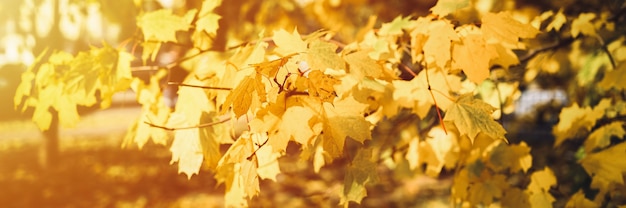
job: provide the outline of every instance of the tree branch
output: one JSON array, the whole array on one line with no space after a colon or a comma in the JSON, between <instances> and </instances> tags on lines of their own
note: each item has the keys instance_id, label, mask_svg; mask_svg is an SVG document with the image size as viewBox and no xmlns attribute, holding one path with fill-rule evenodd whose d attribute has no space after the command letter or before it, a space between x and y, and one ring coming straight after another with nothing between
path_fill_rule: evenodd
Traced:
<instances>
[{"instance_id":1,"label":"tree branch","mask_svg":"<svg viewBox=\"0 0 626 208\"><path fill-rule=\"evenodd\" d=\"M198 52L198 53L180 58L167 64L163 65L138 66L132 67L131 66L131 71L154 71L160 69L160 68L171 69L176 66L185 61L189 60L207 52L213 51L211 50L202 50Z\"/></svg>"},{"instance_id":2,"label":"tree branch","mask_svg":"<svg viewBox=\"0 0 626 208\"><path fill-rule=\"evenodd\" d=\"M157 128L158 128L170 131L181 130L198 128L202 128L209 127L226 122L232 119L229 117L224 119L209 123L205 123L199 124L195 126L181 127L168 127L151 123L147 121L144 121L144 123L152 127Z\"/></svg>"},{"instance_id":3,"label":"tree branch","mask_svg":"<svg viewBox=\"0 0 626 208\"><path fill-rule=\"evenodd\" d=\"M168 82L168 84L173 85L181 86L186 87L200 88L204 89L221 90L229 91L233 89L232 88L222 87L213 87L209 86L193 85L177 82Z\"/></svg>"},{"instance_id":4,"label":"tree branch","mask_svg":"<svg viewBox=\"0 0 626 208\"><path fill-rule=\"evenodd\" d=\"M526 56L519 58L519 62L521 63L526 62L538 55L540 53L558 48L571 44L576 38L572 37L568 37L566 38L561 40L555 43L542 48L537 49L529 51L530 52L526 54Z\"/></svg>"}]
</instances>

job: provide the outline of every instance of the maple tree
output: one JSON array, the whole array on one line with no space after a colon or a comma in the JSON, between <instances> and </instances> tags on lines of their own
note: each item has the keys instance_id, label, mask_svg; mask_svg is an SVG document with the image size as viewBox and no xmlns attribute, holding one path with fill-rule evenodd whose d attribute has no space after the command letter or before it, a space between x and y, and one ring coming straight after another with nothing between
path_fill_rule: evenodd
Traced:
<instances>
[{"instance_id":1,"label":"maple tree","mask_svg":"<svg viewBox=\"0 0 626 208\"><path fill-rule=\"evenodd\" d=\"M378 182L377 166L392 168L405 164L410 172L437 177L444 171L454 171L454 183L451 189L453 203L472 206L498 204L505 207L550 207L556 200L551 190L559 182L553 168L532 166L531 146L524 142L508 143L506 130L496 119L511 111L518 84L535 80L539 73L556 73L560 68L545 53L568 44L581 56L591 59L590 66L582 69L575 81L578 86L597 86L598 100L577 101L562 110L554 130L556 148L568 142L578 142L582 155L577 161L591 179L590 188L598 191L594 199L588 199L583 189L568 194L567 206L604 206L614 190L623 190L626 162L614 159L626 155L623 140L626 105L623 100L626 57L623 30L609 11L605 14L583 13L573 16L562 12L547 11L534 18L521 21L511 11L482 12L475 22L461 23L466 12L476 10L469 1L441 0L424 16L399 16L375 29L373 22L363 29L359 36L344 43L336 40L336 30L320 30L303 35L293 27L270 27L244 35L250 40L226 50L214 50L215 37L233 31L220 31L222 17L215 9L226 2L205 0L198 7L179 12L163 9L142 12L137 18L139 36L132 47L94 47L74 55L66 52L49 50L43 52L23 75L14 99L15 107L23 111L30 107L35 109L32 119L42 131L48 129L55 111L62 125L71 126L78 122L77 106L109 106L114 93L130 89L135 92L143 112L129 129L123 145L142 147L149 142L170 146L172 164L177 163L179 172L190 178L204 167L213 172L216 179L226 187L225 206L248 206L249 200L261 193L260 180L267 179L275 181L281 170L280 158L286 155L288 144L298 145L300 159L312 163L315 173L339 159L346 159L344 182L340 192L340 204L360 203L367 195L367 187ZM148 82L132 75L133 48L141 47L140 60L144 64L153 62L165 44L185 42L193 46L178 60L155 69ZM373 136L378 125L406 113L413 114L426 123L417 130L403 129L401 138L393 139ZM160 80L179 87L177 105L171 109L164 102ZM189 73L182 82L171 82L167 77L174 65L185 68ZM502 75L523 64L526 69L522 79L508 79ZM236 133L234 125L243 119L246 130ZM550 37L557 37L557 44L542 47ZM590 39L598 42L596 48L585 45ZM347 147L349 142L356 143L357 148ZM608 59L597 61L599 55ZM596 74L604 76L595 80Z\"/></svg>"}]
</instances>

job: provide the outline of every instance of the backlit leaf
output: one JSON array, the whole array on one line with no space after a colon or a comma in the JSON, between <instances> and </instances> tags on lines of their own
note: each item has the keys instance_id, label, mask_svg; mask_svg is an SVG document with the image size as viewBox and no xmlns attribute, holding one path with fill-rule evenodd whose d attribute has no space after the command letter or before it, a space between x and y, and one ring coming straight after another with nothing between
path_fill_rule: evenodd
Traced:
<instances>
[{"instance_id":1,"label":"backlit leaf","mask_svg":"<svg viewBox=\"0 0 626 208\"><path fill-rule=\"evenodd\" d=\"M525 172L531 167L532 163L532 158L530 154L530 148L523 141L518 145L510 145L499 141L496 146L491 146L488 162L494 170L499 171L507 169L511 172L516 172L521 170Z\"/></svg>"},{"instance_id":2,"label":"backlit leaf","mask_svg":"<svg viewBox=\"0 0 626 208\"><path fill-rule=\"evenodd\" d=\"M579 161L580 163L586 171L593 178L592 184L597 183L603 184L606 186L598 188L604 189L608 189L610 187L606 187L611 183L624 184L623 175L626 171L626 160L618 159L616 158L624 158L626 151L626 143L621 143L600 152L590 154L586 156L586 157Z\"/></svg>"},{"instance_id":3,"label":"backlit leaf","mask_svg":"<svg viewBox=\"0 0 626 208\"><path fill-rule=\"evenodd\" d=\"M498 122L494 121L490 114L496 109L488 104L487 104L480 100L476 99L470 94L464 94L459 97L446 113L446 115L443 120L455 125L458 129L461 135L468 135L472 141L480 132L488 135L495 139L505 139L506 130Z\"/></svg>"},{"instance_id":4,"label":"backlit leaf","mask_svg":"<svg viewBox=\"0 0 626 208\"><path fill-rule=\"evenodd\" d=\"M286 56L285 56L275 60L263 62L261 63L251 64L251 66L255 68L256 72L261 74L268 78L274 78L276 75L279 69L285 65L289 59L298 54L291 54Z\"/></svg>"},{"instance_id":5,"label":"backlit leaf","mask_svg":"<svg viewBox=\"0 0 626 208\"><path fill-rule=\"evenodd\" d=\"M324 102L332 102L337 95L334 88L334 85L339 84L340 80L330 75L322 73L322 71L318 70L311 70L308 75L308 83L309 95L320 99Z\"/></svg>"},{"instance_id":6,"label":"backlit leaf","mask_svg":"<svg viewBox=\"0 0 626 208\"><path fill-rule=\"evenodd\" d=\"M489 62L494 56L494 52L491 48L487 46L486 42L482 35L476 27L466 27L460 30L472 30L476 32L461 36L461 42L454 42L453 46L452 59L453 59L452 64L453 67L462 69L471 81L476 83L480 83L489 77Z\"/></svg>"},{"instance_id":7,"label":"backlit leaf","mask_svg":"<svg viewBox=\"0 0 626 208\"><path fill-rule=\"evenodd\" d=\"M220 0L206 0L202 2L202 7L198 15L198 19L196 23L196 28L209 34L215 34L219 27L218 22L221 17L220 15L213 13L213 10L223 2Z\"/></svg>"},{"instance_id":8,"label":"backlit leaf","mask_svg":"<svg viewBox=\"0 0 626 208\"><path fill-rule=\"evenodd\" d=\"M298 32L294 29L293 33L290 33L282 29L275 32L272 38L278 48L275 50L279 53L284 55L291 54L296 54L304 52L307 50L307 45L302 39Z\"/></svg>"},{"instance_id":9,"label":"backlit leaf","mask_svg":"<svg viewBox=\"0 0 626 208\"><path fill-rule=\"evenodd\" d=\"M477 183L472 184L468 189L469 195L468 200L473 204L481 204L488 205L492 203L496 198L501 198L504 192L508 188L508 184L506 181L506 177L503 175L497 174L499 175L494 175L490 177Z\"/></svg>"},{"instance_id":10,"label":"backlit leaf","mask_svg":"<svg viewBox=\"0 0 626 208\"><path fill-rule=\"evenodd\" d=\"M611 138L614 137L621 139L623 139L626 134L626 132L623 127L625 123L620 121L616 121L609 124L603 126L597 129L591 133L585 142L584 146L586 152L590 152L597 148L603 148L609 146L611 142Z\"/></svg>"},{"instance_id":11,"label":"backlit leaf","mask_svg":"<svg viewBox=\"0 0 626 208\"><path fill-rule=\"evenodd\" d=\"M610 100L604 100L599 103L593 110L589 107L582 108L576 103L569 107L564 107L559 115L559 123L553 129L553 133L556 137L554 146L557 146L566 140L573 138L590 130L595 124L598 119L604 116L606 107L607 109L610 105Z\"/></svg>"},{"instance_id":12,"label":"backlit leaf","mask_svg":"<svg viewBox=\"0 0 626 208\"><path fill-rule=\"evenodd\" d=\"M429 24L429 36L425 43L423 48L424 54L426 58L433 58L436 66L442 69L446 67L451 58L451 41L458 41L459 37L452 27L454 27L450 22L442 20L437 20Z\"/></svg>"},{"instance_id":13,"label":"backlit leaf","mask_svg":"<svg viewBox=\"0 0 626 208\"><path fill-rule=\"evenodd\" d=\"M551 195L549 191L551 187L555 185L557 181L552 171L547 167L542 170L534 172L531 176L531 181L527 188L525 192L529 195L529 200L532 207L552 207L552 204L556 199Z\"/></svg>"},{"instance_id":14,"label":"backlit leaf","mask_svg":"<svg viewBox=\"0 0 626 208\"><path fill-rule=\"evenodd\" d=\"M432 13L442 17L454 12L460 9L462 9L469 6L469 0L440 0L439 2L438 0L436 5L430 9Z\"/></svg>"},{"instance_id":15,"label":"backlit leaf","mask_svg":"<svg viewBox=\"0 0 626 208\"><path fill-rule=\"evenodd\" d=\"M582 34L588 36L592 36L596 35L596 31L594 26L592 22L590 21L592 20L596 17L596 13L581 13L576 19L572 21L572 27L571 31L572 37L576 37L580 34Z\"/></svg>"},{"instance_id":16,"label":"backlit leaf","mask_svg":"<svg viewBox=\"0 0 626 208\"><path fill-rule=\"evenodd\" d=\"M501 12L496 14L492 13L487 13L483 16L481 20L482 22L481 29L486 38L487 42L490 43L493 41L500 42L504 45L511 48L517 48L519 38L532 38L536 36L539 32L537 29L528 24L525 24L515 20L511 14L507 12Z\"/></svg>"},{"instance_id":17,"label":"backlit leaf","mask_svg":"<svg viewBox=\"0 0 626 208\"><path fill-rule=\"evenodd\" d=\"M564 25L567 20L565 15L563 14L563 10L562 7L556 15L555 14L553 20L547 25L546 30L549 31L553 30L555 31L559 31L563 25Z\"/></svg>"},{"instance_id":18,"label":"backlit leaf","mask_svg":"<svg viewBox=\"0 0 626 208\"><path fill-rule=\"evenodd\" d=\"M374 161L372 154L372 148L363 149L358 152L351 163L348 167L346 171L346 175L344 179L344 184L340 204L347 206L350 201L352 201L360 204L362 200L367 194L365 185L378 182L377 165Z\"/></svg>"},{"instance_id":19,"label":"backlit leaf","mask_svg":"<svg viewBox=\"0 0 626 208\"><path fill-rule=\"evenodd\" d=\"M369 57L368 51L357 51L359 52L352 53L345 56L345 60L349 65L349 72L356 75L356 78L360 80L364 77L377 78L382 75L382 66L377 62Z\"/></svg>"},{"instance_id":20,"label":"backlit leaf","mask_svg":"<svg viewBox=\"0 0 626 208\"><path fill-rule=\"evenodd\" d=\"M185 173L189 180L193 174L198 174L198 173L203 161L203 152L200 140L199 131L198 129L186 129L184 130L178 130L175 132L175 136L170 149L172 153L172 160L169 162L172 164L178 161L178 169L179 173Z\"/></svg>"},{"instance_id":21,"label":"backlit leaf","mask_svg":"<svg viewBox=\"0 0 626 208\"><path fill-rule=\"evenodd\" d=\"M318 39L313 41L308 45L309 49L306 53L306 57L307 63L311 69L315 69L324 71L328 68L334 69L336 70L345 69L345 64L341 57L337 55L336 51L338 47L337 45Z\"/></svg>"},{"instance_id":22,"label":"backlit leaf","mask_svg":"<svg viewBox=\"0 0 626 208\"><path fill-rule=\"evenodd\" d=\"M589 208L593 208L600 207L600 206L585 197L583 190L580 190L573 195L572 195L565 206L565 207L570 208L578 208L578 207L582 208L584 207Z\"/></svg>"},{"instance_id":23,"label":"backlit leaf","mask_svg":"<svg viewBox=\"0 0 626 208\"><path fill-rule=\"evenodd\" d=\"M382 24L382 25L378 32L381 35L400 35L403 33L403 29L410 27L412 23L410 20L410 16L403 18L400 15L393 20L391 22Z\"/></svg>"},{"instance_id":24,"label":"backlit leaf","mask_svg":"<svg viewBox=\"0 0 626 208\"><path fill-rule=\"evenodd\" d=\"M253 78L247 76L241 81L237 87L233 89L229 95L226 98L222 107L221 113L224 114L232 104L233 110L237 118L247 113L252 103L252 94L255 90L254 82L255 82Z\"/></svg>"},{"instance_id":25,"label":"backlit leaf","mask_svg":"<svg viewBox=\"0 0 626 208\"><path fill-rule=\"evenodd\" d=\"M176 42L176 31L187 31L190 26L188 22L182 17L175 15L173 15L171 10L162 9L142 14L137 20L137 25L143 32L145 41L152 40L163 42Z\"/></svg>"},{"instance_id":26,"label":"backlit leaf","mask_svg":"<svg viewBox=\"0 0 626 208\"><path fill-rule=\"evenodd\" d=\"M603 79L598 84L599 87L605 90L615 89L620 90L625 90L626 88L626 82L622 81L626 79L626 62L623 62L620 64L613 70L606 72Z\"/></svg>"}]
</instances>

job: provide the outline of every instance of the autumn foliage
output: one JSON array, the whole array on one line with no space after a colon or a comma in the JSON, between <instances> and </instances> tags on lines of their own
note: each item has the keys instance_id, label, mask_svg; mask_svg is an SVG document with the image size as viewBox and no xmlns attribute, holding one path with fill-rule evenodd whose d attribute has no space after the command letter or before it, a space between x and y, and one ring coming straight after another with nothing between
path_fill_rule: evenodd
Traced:
<instances>
[{"instance_id":1,"label":"autumn foliage","mask_svg":"<svg viewBox=\"0 0 626 208\"><path fill-rule=\"evenodd\" d=\"M473 6L467 1L439 1L427 16L401 16L374 28L375 19L350 42L342 43L334 39L335 31L322 29L308 34L300 34L297 29L287 28L261 32L256 37L226 51L214 51L207 45L218 32L221 16L214 11L222 1L204 0L200 7L177 13L165 9L143 12L137 18L139 42L116 48L112 46L94 47L74 55L60 51L44 51L24 74L14 100L17 109L34 108L33 120L42 131L49 128L52 117L50 107L58 114L62 125L72 127L79 119L76 106L108 106L113 93L132 89L143 109L125 139L124 145L141 147L148 142L169 145L172 155L171 163L177 165L180 172L192 178L202 168L210 170L218 181L226 186L225 206L247 206L249 200L263 191L259 186L260 179L275 180L281 172L280 158L286 154L288 145L298 145L300 159L312 163L315 172L339 159L347 160L340 204L360 203L367 194L367 186L380 182L376 168L383 166L390 169L404 165L412 172L437 177L444 172L452 172L451 203L468 206L537 207L551 206L556 200L552 190L559 183L551 166L534 167L530 147L525 141L509 143L506 130L497 119L513 111L519 83L533 81L540 73L556 73L551 66L544 66L551 57L543 55L564 45L557 41L568 40L583 57L589 49L608 57L590 73L601 78L578 77L578 86L597 86L598 101L574 102L560 112L559 121L553 130L555 148L569 141L580 143L580 156L577 161L591 178L589 188L566 194L568 207L602 206L610 202L615 190L625 190L623 175L626 169L626 149L624 123L626 104L623 100L626 75L626 50L623 29L607 14L582 13L577 16L567 16L561 11L548 11L522 22L509 11L483 13L474 21L462 21L462 13ZM195 46L169 65L154 68L148 81L132 76L133 50L141 49L141 63L153 62L164 44L181 42L183 38ZM399 138L377 137L377 126L405 114L415 114L421 121L417 127L402 129ZM163 101L162 82L179 86L177 105L171 109ZM190 73L182 82L170 82L168 74L172 66L181 66ZM515 79L509 77L511 68L524 67L523 75ZM595 198L588 198L584 191L596 190ZM347 140L356 141L357 148L347 147ZM242 122L246 128L241 132L234 130ZM589 40L598 42L597 46L589 46ZM555 38L556 45L546 44Z\"/></svg>"}]
</instances>

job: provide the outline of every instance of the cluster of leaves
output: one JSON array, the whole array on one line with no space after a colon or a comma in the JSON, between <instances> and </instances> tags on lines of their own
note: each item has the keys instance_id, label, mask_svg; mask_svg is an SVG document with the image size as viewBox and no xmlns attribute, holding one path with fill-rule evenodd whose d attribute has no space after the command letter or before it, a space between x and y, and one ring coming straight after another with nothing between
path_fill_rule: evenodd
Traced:
<instances>
[{"instance_id":1,"label":"cluster of leaves","mask_svg":"<svg viewBox=\"0 0 626 208\"><path fill-rule=\"evenodd\" d=\"M128 89L132 79L131 68L132 55L126 52L117 50L106 45L101 48L93 48L89 51L79 53L75 56L62 51L49 52L45 51L37 58L36 63L32 65L21 75L21 82L16 91L14 102L16 108L22 104L21 112L25 111L29 107L34 107L35 109L32 119L41 130L47 130L50 126L54 113L58 113L60 121L63 126L70 127L76 124L79 120L77 105L91 106L98 103L98 97L101 108L105 108L111 105L111 98L114 93ZM47 61L43 62L44 57Z\"/></svg>"},{"instance_id":2,"label":"cluster of leaves","mask_svg":"<svg viewBox=\"0 0 626 208\"><path fill-rule=\"evenodd\" d=\"M562 12L542 14L530 24L517 21L510 12L484 13L479 24L458 24L444 17L469 5L468 1L441 1L431 9L432 14L424 17L399 17L375 29L372 21L354 41L347 44L334 42L332 32L320 31L302 36L297 31L275 30L267 39L265 32L258 33L258 40L242 44L232 51L216 52L207 50L219 28L218 21L221 17L214 11L222 1L204 0L200 9L192 9L179 15L165 9L141 13L136 22L143 35L143 61L154 60L164 43L180 41L176 35L186 31L194 47L175 63L191 72L182 83L172 83L180 86L178 101L173 110L164 104L160 80L166 79L168 70L158 69L147 83L130 75L130 54L107 46L74 55L56 51L43 61L43 57L24 74L14 101L17 108L25 98L24 107L35 106L33 119L42 130L49 127L51 116L49 108L59 111L61 123L72 124L79 120L75 105L94 105L98 94L105 108L113 92L130 88L135 92L143 110L135 125L131 127L124 145L137 144L140 148L149 141L165 145L169 143L167 129L175 132L171 142L172 164L177 162L179 171L190 177L203 167L215 173L215 178L226 186L226 205L243 206L260 192L259 181L263 179L275 180L282 170L278 159L285 154L289 143L298 145L301 160L312 162L315 173L340 158L348 160L341 198L341 204L360 203L367 194L367 185L378 182L377 167L383 165L389 168L406 167L412 172L438 176L444 169L455 170L452 197L455 203L477 206L498 203L504 206L545 207L556 201L548 190L557 183L551 168L533 169L530 148L525 143L507 144L504 129L494 118L510 110L519 81L501 82L493 76L521 63L515 52L525 51L529 44L522 39L532 39L542 32L555 33L569 25L572 39L589 36L604 41L596 31L615 27L605 17L583 14L569 22ZM625 103L606 99L593 108L575 105L562 110L560 123L555 129L556 145L588 133L584 148L585 156L579 161L593 179L592 187L601 191L593 202L589 202L580 191L570 199L572 203L601 203L605 195L623 186L622 174L626 168L624 163L610 158L623 156L625 145L610 138L624 136L623 122L617 120L626 114ZM400 138L372 137L374 127L407 112L429 122L421 127L403 129ZM599 85L605 91L625 89L621 81L625 71L623 38L605 48L608 52L622 54L610 57L616 69L607 72ZM525 77L531 81L538 70L554 69L532 65L545 49L527 51L531 60ZM356 141L358 148L347 148L347 140ZM242 122L245 127L241 132L235 130ZM400 74L409 74L410 78L402 80Z\"/></svg>"}]
</instances>

